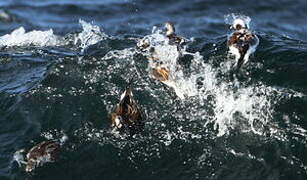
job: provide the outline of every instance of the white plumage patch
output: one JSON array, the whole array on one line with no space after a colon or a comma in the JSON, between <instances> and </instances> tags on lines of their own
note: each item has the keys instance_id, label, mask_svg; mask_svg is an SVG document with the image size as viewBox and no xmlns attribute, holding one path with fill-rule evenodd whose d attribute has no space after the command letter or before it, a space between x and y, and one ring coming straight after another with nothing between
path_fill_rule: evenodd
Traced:
<instances>
[{"instance_id":1,"label":"white plumage patch","mask_svg":"<svg viewBox=\"0 0 307 180\"><path fill-rule=\"evenodd\" d=\"M115 124L117 128L121 128L122 126L120 118L122 118L118 116L118 117L115 118Z\"/></svg>"},{"instance_id":2,"label":"white plumage patch","mask_svg":"<svg viewBox=\"0 0 307 180\"><path fill-rule=\"evenodd\" d=\"M123 94L121 96L120 100L122 101L124 98L126 94L126 89Z\"/></svg>"},{"instance_id":3,"label":"white plumage patch","mask_svg":"<svg viewBox=\"0 0 307 180\"><path fill-rule=\"evenodd\" d=\"M235 56L236 61L238 61L241 55L238 49L239 48L237 48L233 46L229 46L229 53Z\"/></svg>"}]
</instances>

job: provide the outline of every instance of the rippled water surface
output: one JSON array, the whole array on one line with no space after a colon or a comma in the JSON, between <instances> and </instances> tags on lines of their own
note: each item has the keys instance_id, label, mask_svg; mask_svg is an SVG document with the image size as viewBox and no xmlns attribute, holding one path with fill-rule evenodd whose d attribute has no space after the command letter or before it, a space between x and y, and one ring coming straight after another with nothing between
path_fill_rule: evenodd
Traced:
<instances>
[{"instance_id":1,"label":"rippled water surface","mask_svg":"<svg viewBox=\"0 0 307 180\"><path fill-rule=\"evenodd\" d=\"M247 179L307 179L307 23L307 2L302 0L233 1L195 0L191 1L73 0L30 0L26 1L8 0L0 3L0 179L213 179L230 180ZM176 83L175 90L153 79L148 72L148 62L146 55L135 48L138 40L145 37L154 42L164 41L158 32L166 21L174 22L178 34L190 40L179 63L180 69L173 77ZM250 58L250 62L239 72L232 71L232 62L227 55L226 39L230 32L228 19L233 13L251 18L251 27L259 37L260 43L254 56ZM144 132L133 137L117 136L111 133L109 115L124 89L131 79L134 93L143 114L145 123ZM33 174L26 174L13 161L13 153L22 148L29 148L45 139L59 139L65 133L69 139L59 161L36 169ZM171 61L177 57L173 47L161 46L157 43L156 48L161 57Z\"/></svg>"}]
</instances>

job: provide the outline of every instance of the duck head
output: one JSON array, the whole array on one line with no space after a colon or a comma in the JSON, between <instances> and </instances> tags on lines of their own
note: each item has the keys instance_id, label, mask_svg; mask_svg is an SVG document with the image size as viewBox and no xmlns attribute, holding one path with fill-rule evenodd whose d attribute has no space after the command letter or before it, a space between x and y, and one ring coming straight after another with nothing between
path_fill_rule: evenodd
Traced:
<instances>
[{"instance_id":1,"label":"duck head","mask_svg":"<svg viewBox=\"0 0 307 180\"><path fill-rule=\"evenodd\" d=\"M232 24L231 28L237 31L241 30L242 29L248 29L248 27L246 23L245 24L244 20L240 19L236 19L232 22L234 23Z\"/></svg>"},{"instance_id":2,"label":"duck head","mask_svg":"<svg viewBox=\"0 0 307 180\"><path fill-rule=\"evenodd\" d=\"M169 22L166 22L165 25L165 30L166 36L170 36L175 34L175 28L173 24Z\"/></svg>"}]
</instances>

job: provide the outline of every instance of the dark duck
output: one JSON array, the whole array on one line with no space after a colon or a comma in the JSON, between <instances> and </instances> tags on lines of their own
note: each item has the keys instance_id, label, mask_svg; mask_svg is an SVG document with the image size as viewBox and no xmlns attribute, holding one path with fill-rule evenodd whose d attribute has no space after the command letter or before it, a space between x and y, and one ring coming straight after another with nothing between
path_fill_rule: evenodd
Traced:
<instances>
[{"instance_id":1,"label":"dark duck","mask_svg":"<svg viewBox=\"0 0 307 180\"><path fill-rule=\"evenodd\" d=\"M250 31L247 24L241 19L235 19L231 28L235 30L234 31L228 38L227 44L230 54L234 55L236 60L238 70L240 68L248 62L249 58L249 56L255 52L257 47L259 43L259 41L258 37L254 33Z\"/></svg>"},{"instance_id":2,"label":"dark duck","mask_svg":"<svg viewBox=\"0 0 307 180\"><path fill-rule=\"evenodd\" d=\"M126 89L121 96L120 99L119 103L116 105L115 109L111 114L112 132L126 133L132 135L133 135L141 131L142 131L143 127L142 117L141 112L134 98L131 87L127 87Z\"/></svg>"}]
</instances>

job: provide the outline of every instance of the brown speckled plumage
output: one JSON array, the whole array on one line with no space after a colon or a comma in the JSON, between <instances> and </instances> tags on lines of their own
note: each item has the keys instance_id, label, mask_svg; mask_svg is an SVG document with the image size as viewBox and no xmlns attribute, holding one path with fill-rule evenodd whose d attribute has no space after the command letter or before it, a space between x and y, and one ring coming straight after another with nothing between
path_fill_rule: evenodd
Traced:
<instances>
[{"instance_id":1,"label":"brown speckled plumage","mask_svg":"<svg viewBox=\"0 0 307 180\"><path fill-rule=\"evenodd\" d=\"M120 132L128 132L132 135L139 131L143 128L141 113L133 97L133 96L131 88L127 88L123 94L122 94L120 102L117 104L115 109L111 114L112 127ZM116 123L117 118L120 122L120 126Z\"/></svg>"},{"instance_id":2,"label":"brown speckled plumage","mask_svg":"<svg viewBox=\"0 0 307 180\"><path fill-rule=\"evenodd\" d=\"M169 80L169 70L163 67L158 67L160 66L153 68L152 71L153 76L158 80L162 81L163 82Z\"/></svg>"},{"instance_id":3,"label":"brown speckled plumage","mask_svg":"<svg viewBox=\"0 0 307 180\"><path fill-rule=\"evenodd\" d=\"M44 141L38 144L29 150L29 151L26 156L27 162L26 167L26 171L29 172L33 171L36 167L40 166L47 162L53 162L57 160L59 156L59 151L60 153L61 146L59 142L50 140L51 141Z\"/></svg>"}]
</instances>

